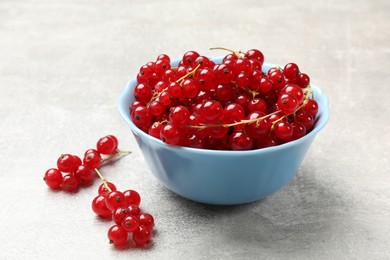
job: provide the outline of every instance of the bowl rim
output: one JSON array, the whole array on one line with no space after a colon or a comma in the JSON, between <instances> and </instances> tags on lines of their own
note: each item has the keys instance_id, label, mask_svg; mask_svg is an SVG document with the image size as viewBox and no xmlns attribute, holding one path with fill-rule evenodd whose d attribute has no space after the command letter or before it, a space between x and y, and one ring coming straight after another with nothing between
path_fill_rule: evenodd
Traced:
<instances>
[{"instance_id":1,"label":"bowl rim","mask_svg":"<svg viewBox=\"0 0 390 260\"><path fill-rule=\"evenodd\" d=\"M320 88L313 84L310 84L315 94L316 101L318 101L316 97L321 96L320 100L322 105L320 117L316 121L314 126L311 131L299 139L275 146L257 149L241 151L223 150L215 150L169 145L158 139L144 132L133 123L130 117L129 108L126 104L128 103L128 99L131 98L131 91L137 83L136 77L130 79L119 96L117 102L117 106L122 117L129 126L133 133L149 140L159 145L179 152L184 151L198 154L231 156L260 154L274 152L280 150L287 149L305 142L310 138L314 138L319 131L323 129L329 120L329 102L328 98ZM263 72L265 67L269 68L266 71L270 68L280 66L272 63L263 63ZM212 59L218 61L223 58L219 57ZM178 60L174 60L172 64L177 64Z\"/></svg>"}]
</instances>

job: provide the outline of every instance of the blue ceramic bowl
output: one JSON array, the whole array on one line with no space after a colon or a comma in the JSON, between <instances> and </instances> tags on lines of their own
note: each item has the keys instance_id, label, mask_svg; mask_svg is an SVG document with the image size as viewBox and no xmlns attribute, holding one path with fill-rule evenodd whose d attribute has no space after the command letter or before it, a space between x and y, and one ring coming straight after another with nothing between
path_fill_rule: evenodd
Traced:
<instances>
[{"instance_id":1,"label":"blue ceramic bowl","mask_svg":"<svg viewBox=\"0 0 390 260\"><path fill-rule=\"evenodd\" d=\"M118 99L118 107L121 115L132 131L151 171L160 183L173 192L188 199L203 203L225 205L243 204L258 200L274 192L286 184L294 176L301 164L305 155L318 132L326 125L329 116L328 99L318 87L312 85L315 98L319 106L319 110L314 127L310 133L297 140L277 146L262 149L246 151L221 151L172 146L166 144L142 131L134 125L129 114L129 107L134 101L133 91L137 83L135 79L131 79ZM263 64L263 70L267 71L276 65L270 64ZM216 63L222 59L214 59Z\"/></svg>"}]
</instances>

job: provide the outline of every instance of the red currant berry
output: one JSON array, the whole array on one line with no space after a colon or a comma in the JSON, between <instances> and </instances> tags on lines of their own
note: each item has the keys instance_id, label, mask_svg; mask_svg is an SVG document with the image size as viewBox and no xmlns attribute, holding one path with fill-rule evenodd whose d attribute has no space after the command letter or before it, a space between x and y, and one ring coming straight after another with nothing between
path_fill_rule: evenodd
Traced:
<instances>
[{"instance_id":1,"label":"red currant berry","mask_svg":"<svg viewBox=\"0 0 390 260\"><path fill-rule=\"evenodd\" d=\"M270 92L272 88L272 83L269 79L265 78L261 78L259 87L259 91L264 94Z\"/></svg>"},{"instance_id":2,"label":"red currant berry","mask_svg":"<svg viewBox=\"0 0 390 260\"><path fill-rule=\"evenodd\" d=\"M62 174L58 169L52 168L46 171L44 176L44 180L48 187L52 189L59 189L61 188L61 184L63 180L63 178Z\"/></svg>"},{"instance_id":3,"label":"red currant berry","mask_svg":"<svg viewBox=\"0 0 390 260\"><path fill-rule=\"evenodd\" d=\"M200 112L200 117L202 121L209 123L215 122L222 119L223 115L223 108L221 104L217 101L213 100L208 100L210 101L206 101L203 105Z\"/></svg>"},{"instance_id":4,"label":"red currant berry","mask_svg":"<svg viewBox=\"0 0 390 260\"><path fill-rule=\"evenodd\" d=\"M259 98L253 98L248 104L248 108L249 112L264 112L264 114L267 110L267 105L265 101L263 99Z\"/></svg>"},{"instance_id":5,"label":"red currant berry","mask_svg":"<svg viewBox=\"0 0 390 260\"><path fill-rule=\"evenodd\" d=\"M63 154L58 158L57 162L57 166L59 171L67 173L74 172L77 168L79 166L77 160L73 155L69 154Z\"/></svg>"},{"instance_id":6,"label":"red currant berry","mask_svg":"<svg viewBox=\"0 0 390 260\"><path fill-rule=\"evenodd\" d=\"M309 99L306 104L302 107L303 110L307 112L312 116L315 117L318 112L318 104L315 100L311 99Z\"/></svg>"},{"instance_id":7,"label":"red currant berry","mask_svg":"<svg viewBox=\"0 0 390 260\"><path fill-rule=\"evenodd\" d=\"M288 140L292 137L293 131L292 127L289 123L284 121L280 121L275 124L273 131L275 135L279 138L283 140Z\"/></svg>"},{"instance_id":8,"label":"red currant berry","mask_svg":"<svg viewBox=\"0 0 390 260\"><path fill-rule=\"evenodd\" d=\"M262 52L256 49L250 49L252 50L248 50L245 54L245 58L249 60L256 60L261 63L259 64L262 66L264 62L264 56Z\"/></svg>"},{"instance_id":9,"label":"red currant berry","mask_svg":"<svg viewBox=\"0 0 390 260\"><path fill-rule=\"evenodd\" d=\"M74 175L78 181L81 187L82 186L88 186L92 184L95 179L95 175L94 174L89 168L83 165L80 165L76 171L75 170Z\"/></svg>"},{"instance_id":10,"label":"red currant berry","mask_svg":"<svg viewBox=\"0 0 390 260\"><path fill-rule=\"evenodd\" d=\"M136 216L130 215L128 216L127 216L123 219L122 224L121 224L124 229L128 232L134 232L139 226L139 220Z\"/></svg>"},{"instance_id":11,"label":"red currant berry","mask_svg":"<svg viewBox=\"0 0 390 260\"><path fill-rule=\"evenodd\" d=\"M301 123L305 126L306 130L307 131L311 130L314 124L314 120L312 115L305 111L301 109L295 114L296 121Z\"/></svg>"},{"instance_id":12,"label":"red currant berry","mask_svg":"<svg viewBox=\"0 0 390 260\"><path fill-rule=\"evenodd\" d=\"M230 137L230 141L231 149L234 150L251 150L253 147L253 140L247 133L240 131L236 132L234 132Z\"/></svg>"},{"instance_id":13,"label":"red currant berry","mask_svg":"<svg viewBox=\"0 0 390 260\"><path fill-rule=\"evenodd\" d=\"M295 140L300 138L304 136L306 133L306 129L302 123L296 122L292 122L291 124L293 131L293 133L291 137L291 140Z\"/></svg>"},{"instance_id":14,"label":"red currant berry","mask_svg":"<svg viewBox=\"0 0 390 260\"><path fill-rule=\"evenodd\" d=\"M150 127L148 133L150 135L158 139L160 139L160 136L161 130L163 126L164 125L159 122L154 122Z\"/></svg>"},{"instance_id":15,"label":"red currant berry","mask_svg":"<svg viewBox=\"0 0 390 260\"><path fill-rule=\"evenodd\" d=\"M227 83L229 84L222 84L218 85L215 91L215 93L219 101L227 101L231 100L233 96L235 91L235 87L234 84Z\"/></svg>"},{"instance_id":16,"label":"red currant berry","mask_svg":"<svg viewBox=\"0 0 390 260\"><path fill-rule=\"evenodd\" d=\"M125 207L120 207L122 208L117 208L117 209L113 211L113 218L114 222L118 225L121 225L124 218L130 215L130 211L129 208Z\"/></svg>"},{"instance_id":17,"label":"red currant berry","mask_svg":"<svg viewBox=\"0 0 390 260\"><path fill-rule=\"evenodd\" d=\"M271 136L266 136L266 137L262 139L258 139L257 143L256 144L256 148L261 149L261 148L265 148L275 146L280 144L276 136L274 135L269 135Z\"/></svg>"},{"instance_id":18,"label":"red currant berry","mask_svg":"<svg viewBox=\"0 0 390 260\"><path fill-rule=\"evenodd\" d=\"M98 194L103 196L106 197L107 195L110 191L109 191L104 183L103 183L99 186L98 190ZM110 182L106 182L107 186L109 187L111 191L115 191L117 190L115 185L114 184Z\"/></svg>"},{"instance_id":19,"label":"red currant berry","mask_svg":"<svg viewBox=\"0 0 390 260\"><path fill-rule=\"evenodd\" d=\"M204 148L204 140L200 135L194 134L190 134L192 135L187 135L184 141L184 146L194 148Z\"/></svg>"},{"instance_id":20,"label":"red currant berry","mask_svg":"<svg viewBox=\"0 0 390 260\"><path fill-rule=\"evenodd\" d=\"M159 116L163 113L165 108L164 109L164 105L161 102L154 100L149 104L149 112L150 112L152 116Z\"/></svg>"},{"instance_id":21,"label":"red currant berry","mask_svg":"<svg viewBox=\"0 0 390 260\"><path fill-rule=\"evenodd\" d=\"M180 130L176 127L170 124L167 124L162 127L160 135L160 139L164 142L170 145L178 145L181 143L181 139Z\"/></svg>"},{"instance_id":22,"label":"red currant berry","mask_svg":"<svg viewBox=\"0 0 390 260\"><path fill-rule=\"evenodd\" d=\"M108 232L108 237L110 244L114 244L114 246L120 248L125 246L127 242L128 237L128 233L124 228L123 230L122 226L115 225L111 227Z\"/></svg>"},{"instance_id":23,"label":"red currant berry","mask_svg":"<svg viewBox=\"0 0 390 260\"><path fill-rule=\"evenodd\" d=\"M289 94L293 96L297 99L298 105L300 105L303 103L304 95L303 91L302 90L298 85L292 84L288 84L281 90L280 94Z\"/></svg>"},{"instance_id":24,"label":"red currant berry","mask_svg":"<svg viewBox=\"0 0 390 260\"><path fill-rule=\"evenodd\" d=\"M231 103L224 108L223 115L223 123L228 124L239 122L244 119L245 115L245 113L244 108L240 105L235 103Z\"/></svg>"},{"instance_id":25,"label":"red currant berry","mask_svg":"<svg viewBox=\"0 0 390 260\"><path fill-rule=\"evenodd\" d=\"M271 124L268 118L264 118L264 119L245 125L245 130L248 135L255 139L265 138L269 133L271 129ZM248 120L252 120L261 118L261 117L265 116L265 113L261 112L251 112L247 117Z\"/></svg>"},{"instance_id":26,"label":"red currant berry","mask_svg":"<svg viewBox=\"0 0 390 260\"><path fill-rule=\"evenodd\" d=\"M79 185L78 181L77 181L76 177L71 174L68 174L64 176L61 184L61 188L65 191L70 192L72 193L77 192Z\"/></svg>"},{"instance_id":27,"label":"red currant berry","mask_svg":"<svg viewBox=\"0 0 390 260\"><path fill-rule=\"evenodd\" d=\"M97 143L97 151L102 154L110 155L115 153L117 149L117 142L109 136L105 136L105 137L100 138Z\"/></svg>"},{"instance_id":28,"label":"red currant berry","mask_svg":"<svg viewBox=\"0 0 390 260\"><path fill-rule=\"evenodd\" d=\"M149 126L152 119L152 117L147 107L145 106L138 106L133 112L131 115L132 120L136 126L137 126L140 128L147 127ZM161 94L160 99L162 96Z\"/></svg>"},{"instance_id":29,"label":"red currant berry","mask_svg":"<svg viewBox=\"0 0 390 260\"><path fill-rule=\"evenodd\" d=\"M200 56L197 52L193 51L189 51L185 53L182 59L183 63L184 66L189 67L187 66L192 66L197 58Z\"/></svg>"},{"instance_id":30,"label":"red currant berry","mask_svg":"<svg viewBox=\"0 0 390 260\"><path fill-rule=\"evenodd\" d=\"M285 85L285 81L283 73L279 70L275 70L269 74L269 79L272 81L273 85L273 89L278 90L282 89Z\"/></svg>"},{"instance_id":31,"label":"red currant berry","mask_svg":"<svg viewBox=\"0 0 390 260\"><path fill-rule=\"evenodd\" d=\"M155 63L154 70L157 75L161 77L164 75L165 71L166 71L171 68L170 62L166 60L157 60Z\"/></svg>"},{"instance_id":32,"label":"red currant berry","mask_svg":"<svg viewBox=\"0 0 390 260\"><path fill-rule=\"evenodd\" d=\"M218 80L219 80L220 84L225 84L229 83L235 78L235 74L234 74L231 66L227 64L220 64L214 71L216 72Z\"/></svg>"},{"instance_id":33,"label":"red currant berry","mask_svg":"<svg viewBox=\"0 0 390 260\"><path fill-rule=\"evenodd\" d=\"M302 88L307 88L310 83L310 79L308 75L304 73L300 73L297 78L297 84Z\"/></svg>"},{"instance_id":34,"label":"red currant berry","mask_svg":"<svg viewBox=\"0 0 390 260\"><path fill-rule=\"evenodd\" d=\"M147 227L151 230L153 229L154 225L154 220L153 216L147 213L142 213L141 215L140 213L139 220L139 224L142 225L146 226Z\"/></svg>"},{"instance_id":35,"label":"red currant berry","mask_svg":"<svg viewBox=\"0 0 390 260\"><path fill-rule=\"evenodd\" d=\"M126 206L132 205L136 205L139 206L141 202L141 198L138 192L134 190L127 190L123 192L124 196L125 196Z\"/></svg>"},{"instance_id":36,"label":"red currant berry","mask_svg":"<svg viewBox=\"0 0 390 260\"><path fill-rule=\"evenodd\" d=\"M299 70L298 66L294 63L289 63L285 65L283 72L286 78L289 79L294 79L298 76L299 72Z\"/></svg>"},{"instance_id":37,"label":"red currant berry","mask_svg":"<svg viewBox=\"0 0 390 260\"><path fill-rule=\"evenodd\" d=\"M107 208L108 208L113 211L117 209L118 208L123 207L126 205L125 200L125 198L122 192L118 191L112 191L108 193L105 200Z\"/></svg>"},{"instance_id":38,"label":"red currant berry","mask_svg":"<svg viewBox=\"0 0 390 260\"><path fill-rule=\"evenodd\" d=\"M235 80L238 86L242 87L246 87L250 82L250 80L246 73L242 71L243 72L241 72L236 76Z\"/></svg>"},{"instance_id":39,"label":"red currant berry","mask_svg":"<svg viewBox=\"0 0 390 260\"><path fill-rule=\"evenodd\" d=\"M145 103L149 101L152 96L152 89L149 85L145 83L146 84L141 83L136 86L134 90L134 94L135 98L137 101Z\"/></svg>"},{"instance_id":40,"label":"red currant berry","mask_svg":"<svg viewBox=\"0 0 390 260\"><path fill-rule=\"evenodd\" d=\"M141 225L133 232L133 236L132 236L134 241L137 246L143 246L151 239L152 235L152 234L149 228L143 225Z\"/></svg>"},{"instance_id":41,"label":"red currant berry","mask_svg":"<svg viewBox=\"0 0 390 260\"><path fill-rule=\"evenodd\" d=\"M296 97L290 94L282 94L279 98L277 103L278 107L282 112L283 113L287 115L292 113L296 110L298 106L298 102Z\"/></svg>"},{"instance_id":42,"label":"red currant berry","mask_svg":"<svg viewBox=\"0 0 390 260\"><path fill-rule=\"evenodd\" d=\"M164 54L160 54L157 58L156 60L164 60L168 62L169 64L170 62L170 57L168 55Z\"/></svg>"},{"instance_id":43,"label":"red currant berry","mask_svg":"<svg viewBox=\"0 0 390 260\"><path fill-rule=\"evenodd\" d=\"M107 208L105 201L105 196L101 195L96 196L92 202L92 210L99 216L107 219L111 219L112 215L112 211L111 210Z\"/></svg>"},{"instance_id":44,"label":"red currant berry","mask_svg":"<svg viewBox=\"0 0 390 260\"><path fill-rule=\"evenodd\" d=\"M129 205L128 207L129 211L129 215L133 215L134 216L139 217L139 216L141 213L141 208L140 210L139 206L135 205Z\"/></svg>"},{"instance_id":45,"label":"red currant berry","mask_svg":"<svg viewBox=\"0 0 390 260\"><path fill-rule=\"evenodd\" d=\"M170 123L174 126L179 128L187 125L189 120L190 113L188 109L186 107L182 106L177 106L172 109L171 110L169 114Z\"/></svg>"},{"instance_id":46,"label":"red currant berry","mask_svg":"<svg viewBox=\"0 0 390 260\"><path fill-rule=\"evenodd\" d=\"M92 151L86 154L85 155L83 161L84 165L88 167L89 169L94 170L92 169L97 169L101 166L102 160L101 156L99 152L95 150L96 151Z\"/></svg>"}]
</instances>

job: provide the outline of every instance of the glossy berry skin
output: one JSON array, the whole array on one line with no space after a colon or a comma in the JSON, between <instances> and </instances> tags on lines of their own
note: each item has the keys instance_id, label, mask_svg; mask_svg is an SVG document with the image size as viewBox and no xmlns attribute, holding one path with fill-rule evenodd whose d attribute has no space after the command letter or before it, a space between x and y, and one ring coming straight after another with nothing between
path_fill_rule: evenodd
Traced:
<instances>
[{"instance_id":1,"label":"glossy berry skin","mask_svg":"<svg viewBox=\"0 0 390 260\"><path fill-rule=\"evenodd\" d=\"M123 228L128 232L132 232L136 230L139 226L139 220L136 216L130 215L124 218L121 224L122 228Z\"/></svg>"},{"instance_id":2,"label":"glossy berry skin","mask_svg":"<svg viewBox=\"0 0 390 260\"><path fill-rule=\"evenodd\" d=\"M143 213L139 215L139 224L142 225L146 226L147 227L151 230L153 229L154 225L154 220L153 216L147 213Z\"/></svg>"},{"instance_id":3,"label":"glossy berry skin","mask_svg":"<svg viewBox=\"0 0 390 260\"><path fill-rule=\"evenodd\" d=\"M59 189L61 188L61 184L63 180L63 178L62 174L59 170L55 168L51 168L46 171L44 176L44 180L48 187L52 189Z\"/></svg>"},{"instance_id":4,"label":"glossy berry skin","mask_svg":"<svg viewBox=\"0 0 390 260\"><path fill-rule=\"evenodd\" d=\"M107 195L110 191L108 190L104 184L103 182L99 187L98 190L98 194L104 196L104 197L107 196ZM117 190L116 186L112 183L110 182L106 182L107 186L111 189L111 191L115 191Z\"/></svg>"},{"instance_id":5,"label":"glossy berry skin","mask_svg":"<svg viewBox=\"0 0 390 260\"><path fill-rule=\"evenodd\" d=\"M185 107L180 105L178 106L177 106L172 109L171 110L169 114L169 119L172 126L179 127L179 128L187 125L189 120L190 114L189 110Z\"/></svg>"},{"instance_id":6,"label":"glossy berry skin","mask_svg":"<svg viewBox=\"0 0 390 260\"><path fill-rule=\"evenodd\" d=\"M293 133L290 139L292 140L296 140L302 137L306 134L306 130L305 126L301 123L297 122L292 122L291 124L293 131Z\"/></svg>"},{"instance_id":7,"label":"glossy berry skin","mask_svg":"<svg viewBox=\"0 0 390 260\"><path fill-rule=\"evenodd\" d=\"M136 205L129 205L128 207L129 211L129 215L132 215L138 217L141 213L141 209Z\"/></svg>"},{"instance_id":8,"label":"glossy berry skin","mask_svg":"<svg viewBox=\"0 0 390 260\"><path fill-rule=\"evenodd\" d=\"M76 171L75 170L74 175L78 181L81 187L82 186L87 186L91 185L94 181L95 180L95 176L91 169L83 165L80 165Z\"/></svg>"},{"instance_id":9,"label":"glossy berry skin","mask_svg":"<svg viewBox=\"0 0 390 260\"><path fill-rule=\"evenodd\" d=\"M278 103L277 101L278 107L282 112L283 113L287 115L292 113L296 110L298 106L298 102L295 96L288 94L282 94L278 99Z\"/></svg>"},{"instance_id":10,"label":"glossy berry skin","mask_svg":"<svg viewBox=\"0 0 390 260\"><path fill-rule=\"evenodd\" d=\"M57 163L57 167L61 172L68 173L72 172L76 170L78 166L77 159L75 159L73 155L69 154L63 154L58 158Z\"/></svg>"},{"instance_id":11,"label":"glossy berry skin","mask_svg":"<svg viewBox=\"0 0 390 260\"><path fill-rule=\"evenodd\" d=\"M307 88L310 83L310 79L308 75L304 73L300 73L297 78L297 84L302 88Z\"/></svg>"},{"instance_id":12,"label":"glossy berry skin","mask_svg":"<svg viewBox=\"0 0 390 260\"><path fill-rule=\"evenodd\" d=\"M304 98L304 94L302 90L298 85L292 84L288 84L281 90L280 95L283 94L288 94L294 96L297 100L298 105L301 105L303 102Z\"/></svg>"},{"instance_id":13,"label":"glossy berry skin","mask_svg":"<svg viewBox=\"0 0 390 260\"><path fill-rule=\"evenodd\" d=\"M299 70L298 66L294 63L289 63L287 64L286 64L283 71L284 75L287 79L295 79L298 75L299 74Z\"/></svg>"},{"instance_id":14,"label":"glossy berry skin","mask_svg":"<svg viewBox=\"0 0 390 260\"><path fill-rule=\"evenodd\" d=\"M179 145L181 141L179 128L176 127L171 125L172 124L167 124L161 128L160 137L162 141L168 144L173 145Z\"/></svg>"},{"instance_id":15,"label":"glossy berry skin","mask_svg":"<svg viewBox=\"0 0 390 260\"><path fill-rule=\"evenodd\" d=\"M295 116L297 122L299 122L303 124L307 131L311 130L314 124L314 120L312 116L312 115L307 112L303 110L301 110L297 112Z\"/></svg>"},{"instance_id":16,"label":"glossy berry skin","mask_svg":"<svg viewBox=\"0 0 390 260\"><path fill-rule=\"evenodd\" d=\"M100 168L102 161L102 159L100 153L97 151L92 151L86 154L85 155L83 160L83 164L89 168L91 170Z\"/></svg>"},{"instance_id":17,"label":"glossy berry skin","mask_svg":"<svg viewBox=\"0 0 390 260\"><path fill-rule=\"evenodd\" d=\"M275 124L273 131L275 135L279 138L283 140L289 140L291 137L293 133L293 129L291 125L287 122L281 121Z\"/></svg>"},{"instance_id":18,"label":"glossy berry skin","mask_svg":"<svg viewBox=\"0 0 390 260\"><path fill-rule=\"evenodd\" d=\"M315 117L318 112L318 104L315 100L311 99L309 99L305 105L304 105L302 109L307 112L312 116Z\"/></svg>"},{"instance_id":19,"label":"glossy berry skin","mask_svg":"<svg viewBox=\"0 0 390 260\"><path fill-rule=\"evenodd\" d=\"M136 125L141 128L149 126L149 125L151 121L152 117L147 107L142 105L137 107L136 107L131 115L132 119L135 124ZM160 98L162 98L161 95Z\"/></svg>"},{"instance_id":20,"label":"glossy berry skin","mask_svg":"<svg viewBox=\"0 0 390 260\"><path fill-rule=\"evenodd\" d=\"M71 174L68 174L64 176L61 184L61 188L65 191L72 193L73 193L77 192L79 185L78 181L77 181L76 177Z\"/></svg>"},{"instance_id":21,"label":"glossy berry skin","mask_svg":"<svg viewBox=\"0 0 390 260\"><path fill-rule=\"evenodd\" d=\"M124 196L125 196L126 206L133 205L139 206L141 202L141 198L138 192L134 190L127 190L123 192Z\"/></svg>"},{"instance_id":22,"label":"glossy berry skin","mask_svg":"<svg viewBox=\"0 0 390 260\"><path fill-rule=\"evenodd\" d=\"M105 201L105 196L101 195L96 196L92 202L92 210L99 216L107 219L111 219L112 217L112 212L111 210L107 208Z\"/></svg>"},{"instance_id":23,"label":"glossy berry skin","mask_svg":"<svg viewBox=\"0 0 390 260\"><path fill-rule=\"evenodd\" d=\"M230 140L231 149L237 151L247 150L251 150L253 147L253 140L248 134L244 132L238 131L239 132L235 132L231 135Z\"/></svg>"},{"instance_id":24,"label":"glossy berry skin","mask_svg":"<svg viewBox=\"0 0 390 260\"><path fill-rule=\"evenodd\" d=\"M260 64L262 66L264 62L264 56L262 52L256 49L252 49L250 50L249 50L245 53L245 57L246 59L257 60Z\"/></svg>"},{"instance_id":25,"label":"glossy berry skin","mask_svg":"<svg viewBox=\"0 0 390 260\"><path fill-rule=\"evenodd\" d=\"M128 236L128 232L120 226L116 225L113 225L109 230L107 236L108 234L108 237L110 244L114 244L115 247L121 248L125 246L127 242Z\"/></svg>"},{"instance_id":26,"label":"glossy berry skin","mask_svg":"<svg viewBox=\"0 0 390 260\"><path fill-rule=\"evenodd\" d=\"M208 101L206 101L203 105L200 112L200 119L204 122L209 123L213 123L217 121L222 119L223 115L223 108L219 102L218 101L210 100Z\"/></svg>"},{"instance_id":27,"label":"glossy berry skin","mask_svg":"<svg viewBox=\"0 0 390 260\"><path fill-rule=\"evenodd\" d=\"M152 235L151 230L147 227L143 225L141 225L135 230L134 231L132 236L134 241L137 246L143 246L151 239Z\"/></svg>"},{"instance_id":28,"label":"glossy berry skin","mask_svg":"<svg viewBox=\"0 0 390 260\"><path fill-rule=\"evenodd\" d=\"M113 211L113 220L117 225L121 225L124 218L130 215L130 211L129 208L125 207L120 207L122 208L117 208L117 209Z\"/></svg>"},{"instance_id":29,"label":"glossy berry skin","mask_svg":"<svg viewBox=\"0 0 390 260\"><path fill-rule=\"evenodd\" d=\"M102 154L109 155L113 154L116 152L118 143L109 135L110 136L106 136L99 139L96 146L97 146L97 151Z\"/></svg>"},{"instance_id":30,"label":"glossy berry skin","mask_svg":"<svg viewBox=\"0 0 390 260\"><path fill-rule=\"evenodd\" d=\"M125 198L122 192L118 191L112 191L108 193L105 200L107 208L108 208L113 211L117 209L118 208L123 207L126 205L125 202Z\"/></svg>"}]
</instances>

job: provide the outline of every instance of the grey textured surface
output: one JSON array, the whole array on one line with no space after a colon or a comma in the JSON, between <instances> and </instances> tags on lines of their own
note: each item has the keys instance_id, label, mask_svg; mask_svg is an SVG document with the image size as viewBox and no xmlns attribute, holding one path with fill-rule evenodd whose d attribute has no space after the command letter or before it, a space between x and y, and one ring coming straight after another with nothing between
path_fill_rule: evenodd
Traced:
<instances>
[{"instance_id":1,"label":"grey textured surface","mask_svg":"<svg viewBox=\"0 0 390 260\"><path fill-rule=\"evenodd\" d=\"M390 259L390 126L389 122L390 40L390 2L386 0L331 1L205 1L91 1L12 1L0 0L0 133L1 190L0 255L2 259L216 259ZM222 207L199 204L181 198L163 188L149 172L132 135L117 112L116 99L128 80L135 75L139 67L162 52L178 58L187 50L196 50L206 55L219 56L223 52L212 52L207 49L219 45L242 50L257 48L262 50L268 62L284 64L294 60L330 98L331 116L329 124L314 142L295 178L284 188L259 202L233 207ZM101 170L120 189L132 188L139 191L143 199L142 208L155 216L157 230L149 249L116 250L107 243L106 233L111 223L101 221L93 215L89 205L96 193L98 183L73 195L48 190L41 180L45 170L54 166L60 153L82 154L86 149L94 146L97 139L106 134L118 135L121 148L133 150L133 154Z\"/></svg>"}]
</instances>

